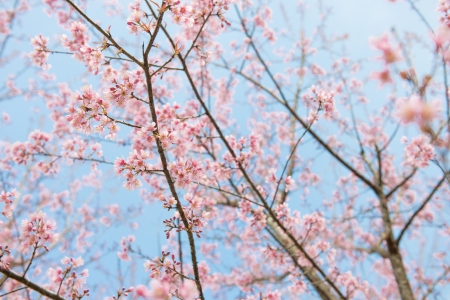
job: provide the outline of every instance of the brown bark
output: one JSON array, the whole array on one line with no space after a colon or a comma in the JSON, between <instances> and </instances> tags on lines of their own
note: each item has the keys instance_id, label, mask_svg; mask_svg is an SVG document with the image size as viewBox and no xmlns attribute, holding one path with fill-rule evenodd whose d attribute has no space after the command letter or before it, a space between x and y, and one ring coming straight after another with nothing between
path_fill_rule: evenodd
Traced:
<instances>
[{"instance_id":1,"label":"brown bark","mask_svg":"<svg viewBox=\"0 0 450 300\"><path fill-rule=\"evenodd\" d=\"M52 292L29 280L15 272L11 270L8 270L0 268L0 273L2 273L8 277L16 281L21 283L27 287L37 292L42 295L47 297L51 299L59 300L63 300L66 299Z\"/></svg>"},{"instance_id":2,"label":"brown bark","mask_svg":"<svg viewBox=\"0 0 450 300\"><path fill-rule=\"evenodd\" d=\"M381 212L384 226L384 230L388 233L386 239L386 243L389 254L389 258L392 268L398 287L400 295L402 300L411 300L415 299L413 293L410 283L407 276L402 257L397 244L393 236L392 229L392 225L386 200L383 195L379 195Z\"/></svg>"}]
</instances>

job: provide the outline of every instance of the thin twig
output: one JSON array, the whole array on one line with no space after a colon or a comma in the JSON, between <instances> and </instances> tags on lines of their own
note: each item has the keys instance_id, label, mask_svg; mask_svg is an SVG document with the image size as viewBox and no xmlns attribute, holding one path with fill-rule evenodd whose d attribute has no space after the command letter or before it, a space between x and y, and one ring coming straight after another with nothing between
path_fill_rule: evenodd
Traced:
<instances>
[{"instance_id":1,"label":"thin twig","mask_svg":"<svg viewBox=\"0 0 450 300\"><path fill-rule=\"evenodd\" d=\"M29 287L22 287L11 291L4 294L1 294L0 297L1 298L5 296L21 290L26 289Z\"/></svg>"},{"instance_id":2,"label":"thin twig","mask_svg":"<svg viewBox=\"0 0 450 300\"><path fill-rule=\"evenodd\" d=\"M414 219L425 207L428 202L432 199L433 195L434 195L445 180L447 176L445 173L444 175L439 181L436 185L431 192L423 202L421 206L416 210L406 223L396 240L397 245L399 245L403 236L407 230L414 220Z\"/></svg>"}]
</instances>

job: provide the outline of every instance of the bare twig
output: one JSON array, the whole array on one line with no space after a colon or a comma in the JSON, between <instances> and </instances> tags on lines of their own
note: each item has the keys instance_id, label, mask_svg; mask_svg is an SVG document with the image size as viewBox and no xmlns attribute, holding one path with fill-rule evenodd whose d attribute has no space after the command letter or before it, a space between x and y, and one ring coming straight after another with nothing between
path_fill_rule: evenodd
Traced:
<instances>
[{"instance_id":1,"label":"bare twig","mask_svg":"<svg viewBox=\"0 0 450 300\"><path fill-rule=\"evenodd\" d=\"M422 203L422 204L413 214L408 220L399 235L396 240L397 245L399 245L403 236L407 230L414 220L415 217L424 209L427 204L432 198L437 191L443 183L447 177L446 173L444 175L434 187L430 194L427 197Z\"/></svg>"}]
</instances>

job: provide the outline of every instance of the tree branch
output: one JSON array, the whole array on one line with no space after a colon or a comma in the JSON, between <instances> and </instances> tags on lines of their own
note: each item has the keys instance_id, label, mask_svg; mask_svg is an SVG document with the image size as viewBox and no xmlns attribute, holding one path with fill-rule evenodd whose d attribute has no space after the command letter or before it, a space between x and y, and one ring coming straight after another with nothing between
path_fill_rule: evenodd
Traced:
<instances>
[{"instance_id":1,"label":"tree branch","mask_svg":"<svg viewBox=\"0 0 450 300\"><path fill-rule=\"evenodd\" d=\"M21 283L27 287L37 292L42 295L55 300L64 300L66 299L56 294L51 291L46 289L35 283L27 279L11 270L7 270L2 268L0 268L0 272L7 276L8 277L17 281Z\"/></svg>"},{"instance_id":2,"label":"tree branch","mask_svg":"<svg viewBox=\"0 0 450 300\"><path fill-rule=\"evenodd\" d=\"M431 192L423 202L421 206L416 210L406 223L396 240L396 244L399 245L403 236L410 226L414 220L414 219L425 207L428 202L432 199L433 195L434 195L445 180L447 176L448 175L444 175L433 189Z\"/></svg>"}]
</instances>

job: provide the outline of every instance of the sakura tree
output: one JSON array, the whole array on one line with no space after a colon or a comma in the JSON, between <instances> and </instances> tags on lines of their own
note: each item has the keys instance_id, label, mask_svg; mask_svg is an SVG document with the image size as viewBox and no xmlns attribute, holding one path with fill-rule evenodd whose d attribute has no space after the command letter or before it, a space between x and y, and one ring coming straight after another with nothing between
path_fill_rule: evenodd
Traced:
<instances>
[{"instance_id":1,"label":"sakura tree","mask_svg":"<svg viewBox=\"0 0 450 300\"><path fill-rule=\"evenodd\" d=\"M2 84L0 91L1 132L0 155L0 296L9 299L257 299L444 299L449 295L450 258L445 255L450 245L449 196L450 103L448 81L450 57L450 0L435 0L430 14L430 1L369 1L398 13L395 24L384 24L382 34L355 37L372 50L355 53L348 34L336 26L335 11L352 10L348 1L185 0L101 0L0 0L0 57ZM369 9L357 17L371 19ZM367 29L381 24L363 24Z\"/></svg>"}]
</instances>

